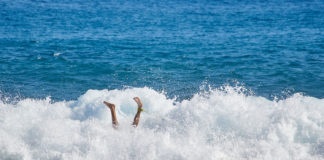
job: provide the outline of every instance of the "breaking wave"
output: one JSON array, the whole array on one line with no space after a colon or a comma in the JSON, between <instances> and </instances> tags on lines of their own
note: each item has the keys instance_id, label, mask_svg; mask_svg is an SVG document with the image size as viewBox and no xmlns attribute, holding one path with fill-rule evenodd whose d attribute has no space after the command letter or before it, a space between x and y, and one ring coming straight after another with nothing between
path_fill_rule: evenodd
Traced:
<instances>
[{"instance_id":1,"label":"breaking wave","mask_svg":"<svg viewBox=\"0 0 324 160\"><path fill-rule=\"evenodd\" d=\"M311 160L324 158L324 100L307 96L297 93L285 99L279 100L271 100L243 92L242 88L226 86L218 89L211 89L197 93L190 99L179 101L174 98L168 98L165 94L146 87L142 88L129 88L121 90L89 90L74 101L52 101L50 97L43 99L23 99L15 103L11 102L0 101L0 159L30 160L35 159L124 159L183 159L187 160L206 159L264 159L268 160L279 159L294 159ZM137 108L132 98L139 95L144 105L144 112L141 117L140 123L137 128L132 128L131 123ZM120 125L118 131L112 128L110 112L103 104L104 99L116 104L117 109L117 115Z\"/></svg>"}]
</instances>

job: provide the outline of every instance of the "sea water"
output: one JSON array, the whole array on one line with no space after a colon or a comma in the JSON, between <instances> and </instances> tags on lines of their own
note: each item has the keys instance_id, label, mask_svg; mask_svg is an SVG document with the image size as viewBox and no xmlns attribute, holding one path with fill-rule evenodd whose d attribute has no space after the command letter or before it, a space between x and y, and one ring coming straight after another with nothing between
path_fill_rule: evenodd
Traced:
<instances>
[{"instance_id":1,"label":"sea water","mask_svg":"<svg viewBox=\"0 0 324 160\"><path fill-rule=\"evenodd\" d=\"M310 159L324 159L324 7L324 2L319 0L309 1L181 1L111 1L95 0L91 1L69 0L50 1L46 0L33 1L29 0L2 0L0 4L0 159L20 160L47 159L221 159ZM116 104L117 116L121 126L116 130L112 128L110 112L103 104L104 99ZM138 128L133 128L131 124L137 109L136 103L131 99L136 96L141 97L144 107Z\"/></svg>"}]
</instances>

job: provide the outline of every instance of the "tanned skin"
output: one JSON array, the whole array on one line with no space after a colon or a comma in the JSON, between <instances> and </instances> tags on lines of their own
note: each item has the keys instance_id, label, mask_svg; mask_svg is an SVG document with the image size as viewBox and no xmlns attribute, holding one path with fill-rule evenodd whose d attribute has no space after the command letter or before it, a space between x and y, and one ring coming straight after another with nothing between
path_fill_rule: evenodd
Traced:
<instances>
[{"instance_id":1,"label":"tanned skin","mask_svg":"<svg viewBox=\"0 0 324 160\"><path fill-rule=\"evenodd\" d=\"M137 127L139 123L140 117L141 112L143 111L142 106L143 106L141 101L139 97L135 97L133 98L136 103L137 103L138 107L136 115L135 114L134 120L132 124L135 127ZM109 108L111 112L112 122L113 127L116 129L118 128L118 122L115 109L115 105L111 103L104 101L103 103Z\"/></svg>"},{"instance_id":2,"label":"tanned skin","mask_svg":"<svg viewBox=\"0 0 324 160\"><path fill-rule=\"evenodd\" d=\"M135 97L133 98L136 103L137 103L138 107L137 112L134 118L133 124L131 124L135 127L137 127L140 119L140 115L143 110L142 107L143 106L140 99L138 98L140 97Z\"/></svg>"},{"instance_id":3,"label":"tanned skin","mask_svg":"<svg viewBox=\"0 0 324 160\"><path fill-rule=\"evenodd\" d=\"M104 101L103 103L109 108L111 112L112 122L113 127L116 129L118 128L118 122L115 109L115 105L111 103Z\"/></svg>"}]
</instances>

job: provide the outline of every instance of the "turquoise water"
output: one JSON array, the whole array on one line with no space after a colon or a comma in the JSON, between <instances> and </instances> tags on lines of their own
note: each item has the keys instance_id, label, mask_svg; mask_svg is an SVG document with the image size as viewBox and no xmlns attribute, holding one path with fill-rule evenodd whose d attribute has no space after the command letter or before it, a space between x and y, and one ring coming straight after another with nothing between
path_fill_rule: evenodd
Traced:
<instances>
[{"instance_id":1,"label":"turquoise water","mask_svg":"<svg viewBox=\"0 0 324 160\"><path fill-rule=\"evenodd\" d=\"M98 0L90 1L30 1L26 0L8 1L0 1L0 88L2 97L19 97L42 98L49 96L58 100L68 100L75 99L90 89L121 89L127 87L147 87L166 92L168 96L186 99L191 97L200 90L201 86L208 84L213 87L220 87L228 84L233 86L242 85L256 94L270 99L299 93L323 99L324 93L324 37L323 33L324 19L323 1L299 1L289 2L221 1L217 2L209 1L102 1Z\"/></svg>"}]
</instances>

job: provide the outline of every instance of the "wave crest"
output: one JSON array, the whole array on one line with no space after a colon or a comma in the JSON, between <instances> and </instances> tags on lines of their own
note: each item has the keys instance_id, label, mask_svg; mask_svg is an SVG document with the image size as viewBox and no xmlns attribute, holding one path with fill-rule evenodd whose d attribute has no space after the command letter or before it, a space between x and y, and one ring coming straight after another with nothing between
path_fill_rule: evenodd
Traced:
<instances>
[{"instance_id":1,"label":"wave crest","mask_svg":"<svg viewBox=\"0 0 324 160\"><path fill-rule=\"evenodd\" d=\"M168 98L165 94L146 87L142 88L129 88L122 90L89 90L74 101L65 101L53 102L50 98L42 99L25 99L13 104L0 101L0 159L120 159L196 159L200 158L207 159L320 159L324 157L324 130L323 126L324 112L324 100L305 96L297 93L288 98L280 100L270 100L247 93L245 88L226 86L222 88L202 90L190 99L179 101ZM136 96L141 97L145 111L142 115L139 127L135 129L130 125L137 108L132 98ZM120 122L120 129L114 130L111 126L111 120L110 113L103 104L104 99L117 105L117 116Z\"/></svg>"}]
</instances>

